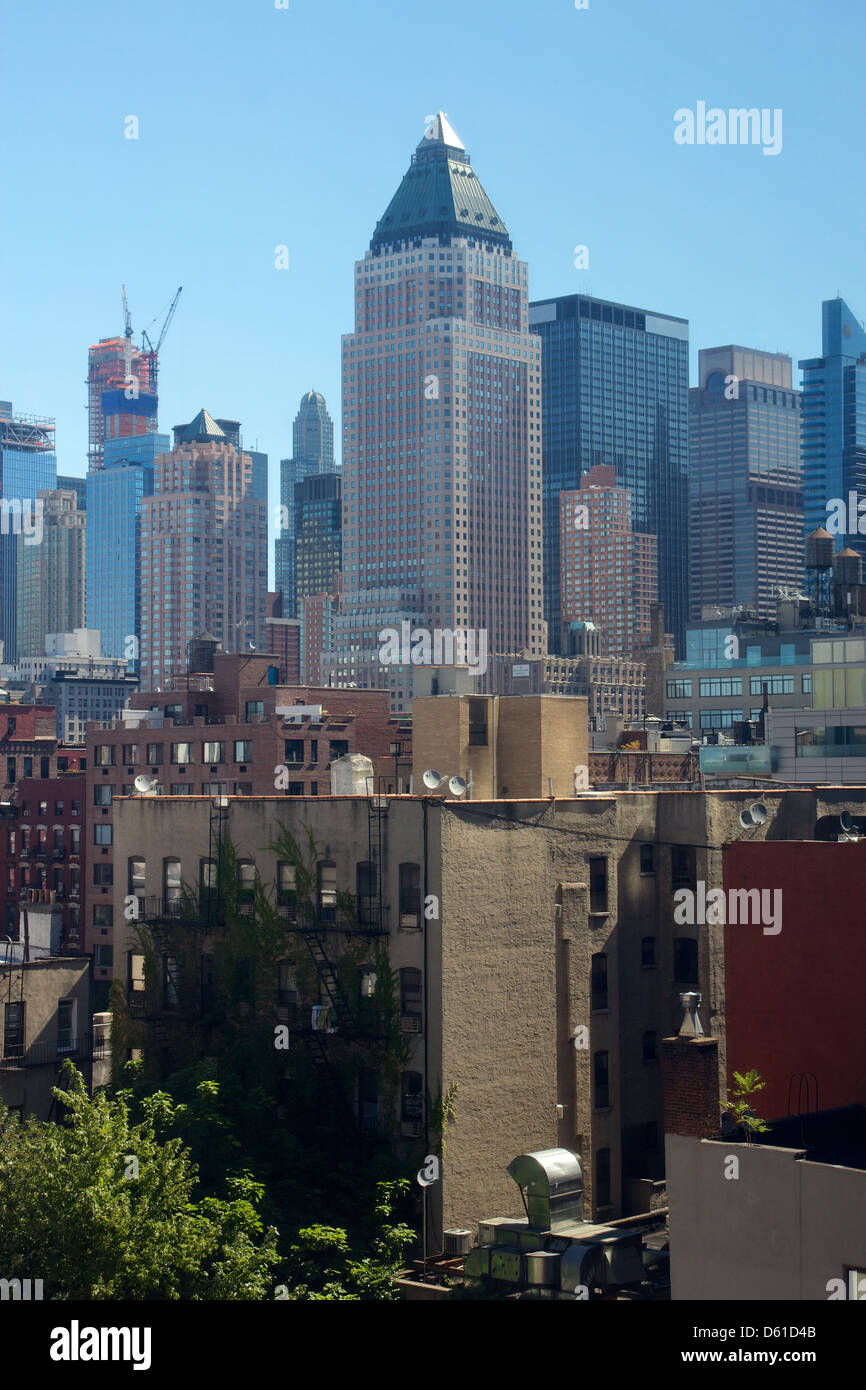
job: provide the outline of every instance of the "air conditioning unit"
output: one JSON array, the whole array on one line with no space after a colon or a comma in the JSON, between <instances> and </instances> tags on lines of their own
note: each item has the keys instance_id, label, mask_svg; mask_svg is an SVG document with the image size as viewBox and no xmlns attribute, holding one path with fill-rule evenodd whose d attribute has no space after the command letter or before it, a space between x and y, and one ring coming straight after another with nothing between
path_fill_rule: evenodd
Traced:
<instances>
[{"instance_id":1,"label":"air conditioning unit","mask_svg":"<svg viewBox=\"0 0 866 1390\"><path fill-rule=\"evenodd\" d=\"M465 1256L471 1248L473 1239L471 1230L461 1228L451 1228L443 1231L443 1253L449 1257Z\"/></svg>"},{"instance_id":2,"label":"air conditioning unit","mask_svg":"<svg viewBox=\"0 0 866 1390\"><path fill-rule=\"evenodd\" d=\"M401 1127L401 1132L403 1137L414 1138L420 1137L422 1130L421 1122L402 1122Z\"/></svg>"},{"instance_id":3,"label":"air conditioning unit","mask_svg":"<svg viewBox=\"0 0 866 1390\"><path fill-rule=\"evenodd\" d=\"M414 913L401 913L399 919L399 927L402 929L419 929L419 921L418 914Z\"/></svg>"},{"instance_id":4,"label":"air conditioning unit","mask_svg":"<svg viewBox=\"0 0 866 1390\"><path fill-rule=\"evenodd\" d=\"M419 1016L403 1016L401 1020L401 1031L405 1033L420 1034L422 1031L422 1020Z\"/></svg>"}]
</instances>

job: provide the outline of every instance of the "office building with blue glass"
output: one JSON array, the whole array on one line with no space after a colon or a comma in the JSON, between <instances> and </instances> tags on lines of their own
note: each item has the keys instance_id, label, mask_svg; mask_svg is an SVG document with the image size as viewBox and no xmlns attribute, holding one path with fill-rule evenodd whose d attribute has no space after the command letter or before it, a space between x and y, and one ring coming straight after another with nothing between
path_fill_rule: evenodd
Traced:
<instances>
[{"instance_id":1,"label":"office building with blue glass","mask_svg":"<svg viewBox=\"0 0 866 1390\"><path fill-rule=\"evenodd\" d=\"M154 459L170 450L169 435L151 433L104 441L103 467L91 470L87 477L87 506L86 608L88 625L100 631L103 656L125 658L135 673L139 670L141 632L140 627L141 584L140 521L142 499L153 492Z\"/></svg>"},{"instance_id":2,"label":"office building with blue glass","mask_svg":"<svg viewBox=\"0 0 866 1390\"><path fill-rule=\"evenodd\" d=\"M631 492L633 529L658 538L659 599L664 605L666 629L674 634L681 651L687 614L688 530L687 498L689 353L687 320L587 296L571 295L530 303L529 327L542 341L542 383L541 392L545 615L550 649L559 651L561 619L560 584L560 492L579 488L581 477L597 464L614 465L617 484Z\"/></svg>"},{"instance_id":3,"label":"office building with blue glass","mask_svg":"<svg viewBox=\"0 0 866 1390\"><path fill-rule=\"evenodd\" d=\"M834 536L836 552L848 546L866 559L866 332L844 300L837 298L822 303L822 356L798 362L803 372L801 453L803 473L805 534L822 525ZM864 502L862 518L858 511L861 498Z\"/></svg>"},{"instance_id":4,"label":"office building with blue glass","mask_svg":"<svg viewBox=\"0 0 866 1390\"><path fill-rule=\"evenodd\" d=\"M57 470L54 420L44 417L14 414L11 401L0 401L0 641L3 645L3 660L11 664L17 658L18 573L19 535L36 534L37 518L36 502L40 491L57 488Z\"/></svg>"},{"instance_id":5,"label":"office building with blue glass","mask_svg":"<svg viewBox=\"0 0 866 1390\"><path fill-rule=\"evenodd\" d=\"M298 616L298 598L295 549L296 539L295 493L296 485L312 475L333 474L337 471L334 456L334 426L323 395L312 390L303 395L298 413L293 424L293 458L280 461L280 491L281 525L275 544L275 588L283 595L283 616L290 619Z\"/></svg>"}]
</instances>

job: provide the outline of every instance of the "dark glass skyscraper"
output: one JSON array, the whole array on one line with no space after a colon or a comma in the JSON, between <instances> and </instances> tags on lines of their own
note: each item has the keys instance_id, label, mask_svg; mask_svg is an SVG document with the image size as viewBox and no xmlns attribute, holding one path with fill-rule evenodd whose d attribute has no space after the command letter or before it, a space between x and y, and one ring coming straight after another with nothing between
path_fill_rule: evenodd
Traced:
<instances>
[{"instance_id":1,"label":"dark glass skyscraper","mask_svg":"<svg viewBox=\"0 0 866 1390\"><path fill-rule=\"evenodd\" d=\"M828 527L834 535L837 551L849 545L866 559L866 535L859 532L860 519L866 532L866 518L851 517L849 493L866 499L866 333L841 297L822 303L822 357L798 362L803 374L802 419L802 455L806 535L819 526ZM834 498L845 505L847 528L845 532L827 524L838 508L832 505Z\"/></svg>"},{"instance_id":2,"label":"dark glass skyscraper","mask_svg":"<svg viewBox=\"0 0 866 1390\"><path fill-rule=\"evenodd\" d=\"M309 476L295 484L294 499L296 596L299 604L302 598L317 594L334 595L337 591L341 568L342 540L341 478L338 473Z\"/></svg>"},{"instance_id":3,"label":"dark glass skyscraper","mask_svg":"<svg viewBox=\"0 0 866 1390\"><path fill-rule=\"evenodd\" d=\"M581 476L595 465L614 465L618 484L632 492L632 529L658 537L659 598L665 607L665 625L681 647L687 613L688 321L586 296L572 295L530 303L530 328L542 339L542 433L545 614L550 646L559 650L561 618L560 585L560 492L579 488Z\"/></svg>"},{"instance_id":4,"label":"dark glass skyscraper","mask_svg":"<svg viewBox=\"0 0 866 1390\"><path fill-rule=\"evenodd\" d=\"M311 389L302 399L293 426L293 454L291 459L282 459L280 465L280 486L281 524L280 533L275 543L275 588L283 594L283 617L297 617L297 593L295 571L295 486L311 475L334 474L336 470L334 454L334 426L323 395Z\"/></svg>"},{"instance_id":5,"label":"dark glass skyscraper","mask_svg":"<svg viewBox=\"0 0 866 1390\"><path fill-rule=\"evenodd\" d=\"M775 618L777 590L781 585L800 586L803 581L803 510L800 456L800 393L792 389L792 366L790 357L734 346L701 350L699 357L699 384L689 392L689 511L690 620L701 620L703 605L754 607L760 617Z\"/></svg>"}]
</instances>

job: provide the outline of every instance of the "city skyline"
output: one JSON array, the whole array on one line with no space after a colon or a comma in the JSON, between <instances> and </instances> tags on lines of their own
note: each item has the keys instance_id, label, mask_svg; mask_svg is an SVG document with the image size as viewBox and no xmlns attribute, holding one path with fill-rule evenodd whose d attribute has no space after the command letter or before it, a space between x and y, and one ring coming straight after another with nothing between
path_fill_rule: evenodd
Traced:
<instances>
[{"instance_id":1,"label":"city skyline","mask_svg":"<svg viewBox=\"0 0 866 1390\"><path fill-rule=\"evenodd\" d=\"M802 361L818 355L821 302L838 292L862 315L865 299L857 250L857 198L835 231L834 260L829 266L814 254L824 222L820 207L804 206L799 190L811 175L844 181L845 70L854 63L863 18L837 3L832 26L769 4L765 22L781 36L778 61L741 43L735 3L721 24L682 3L651 14L637 4L558 13L540 22L515 3L501 8L515 45L494 41L497 64L489 71L450 52L446 30L412 19L384 37L346 4L337 3L326 49L334 71L347 76L324 91L304 65L311 44L323 42L319 19L302 8L252 16L227 43L228 6L212 6L204 42L210 59L175 83L177 60L156 46L161 14L147 28L132 20L121 71L100 71L84 111L66 109L66 69L54 68L38 118L20 132L22 163L46 175L72 211L63 238L77 249L77 279L69 284L67 253L52 231L20 238L17 226L6 226L10 271L0 271L8 341L0 349L4 394L26 412L55 415L61 467L83 475L87 442L83 361L87 344L123 331L120 285L127 284L136 336L163 312L177 282L186 289L163 354L161 426L165 430L186 416L189 400L221 399L237 417L256 422L252 439L271 455L270 512L278 500L277 460L287 455L294 403L313 383L332 402L339 388L339 337L345 326L350 290L330 266L353 255L401 169L406 140L440 104L478 158L528 264L532 299L576 293L659 306L689 319L694 385L697 349L712 343L743 342ZM93 235L81 164L45 156L66 145L55 131L85 119L118 198L133 199L144 176L168 199L188 185L192 153L222 159L243 214L200 236L193 220L163 219L158 244L145 220ZM785 110L784 145L773 160L752 149L683 148L674 143L674 111L706 99ZM423 30L419 75L410 92L392 88L384 112L354 71L357 54L366 73L394 65L396 45ZM501 77L527 61L546 74L543 124L533 84L500 103ZM306 117L303 140L290 139L291 116L274 112L270 86L285 63L293 72L291 111ZM215 106L213 72L226 71L239 64L247 107L231 98L227 115ZM52 349L52 378L46 387L40 304L64 304ZM378 137L375 168L352 157L352 137L373 115ZM55 33L77 50L80 40L62 7L49 3ZM469 52L486 29L483 15L459 12ZM13 71L6 98L28 112L33 96ZM731 200L749 205L749 225L731 230L726 214ZM26 20L12 16L10 40L25 48L35 40ZM750 244L774 249L746 266L737 249L747 230ZM278 191L256 177L276 159L282 165ZM580 97L560 80L577 61L582 74ZM138 112L139 141L125 139L123 118ZM303 219L294 189L326 215ZM832 82L814 59L832 44ZM254 353L228 354L235 338L257 344ZM623 44L620 24L624 7L636 42ZM288 269L275 270L275 247L287 246ZM55 133L46 145L43 122L53 120ZM574 266L585 244L590 268ZM181 131L175 150L168 129Z\"/></svg>"}]
</instances>

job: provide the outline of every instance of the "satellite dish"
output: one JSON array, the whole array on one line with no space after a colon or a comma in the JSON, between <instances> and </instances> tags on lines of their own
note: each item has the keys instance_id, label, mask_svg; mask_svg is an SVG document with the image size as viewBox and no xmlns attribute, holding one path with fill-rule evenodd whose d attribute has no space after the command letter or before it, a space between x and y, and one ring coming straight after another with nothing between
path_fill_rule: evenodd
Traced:
<instances>
[{"instance_id":1,"label":"satellite dish","mask_svg":"<svg viewBox=\"0 0 866 1390\"><path fill-rule=\"evenodd\" d=\"M767 808L763 803L755 802L750 805L748 809L753 823L758 825L763 824L767 821L769 814Z\"/></svg>"},{"instance_id":2,"label":"satellite dish","mask_svg":"<svg viewBox=\"0 0 866 1390\"><path fill-rule=\"evenodd\" d=\"M442 774L435 770L426 770L423 775L423 782L426 788L430 790L434 790L440 786L443 780Z\"/></svg>"},{"instance_id":3,"label":"satellite dish","mask_svg":"<svg viewBox=\"0 0 866 1390\"><path fill-rule=\"evenodd\" d=\"M848 835L856 831L856 825L854 819L849 811L843 811L839 817L840 829Z\"/></svg>"},{"instance_id":4,"label":"satellite dish","mask_svg":"<svg viewBox=\"0 0 866 1390\"><path fill-rule=\"evenodd\" d=\"M742 828L747 829L751 829L754 823L748 808L744 808L740 813L739 818L739 822Z\"/></svg>"},{"instance_id":5,"label":"satellite dish","mask_svg":"<svg viewBox=\"0 0 866 1390\"><path fill-rule=\"evenodd\" d=\"M147 795L153 793L156 783L155 779L145 774L138 774L134 780L134 787L136 792L140 795Z\"/></svg>"},{"instance_id":6,"label":"satellite dish","mask_svg":"<svg viewBox=\"0 0 866 1390\"><path fill-rule=\"evenodd\" d=\"M467 789L467 783L462 777L456 776L452 776L449 780L448 785L452 796L458 798L464 795Z\"/></svg>"}]
</instances>

